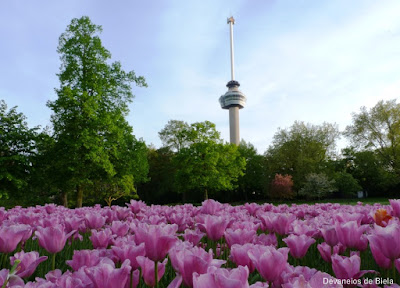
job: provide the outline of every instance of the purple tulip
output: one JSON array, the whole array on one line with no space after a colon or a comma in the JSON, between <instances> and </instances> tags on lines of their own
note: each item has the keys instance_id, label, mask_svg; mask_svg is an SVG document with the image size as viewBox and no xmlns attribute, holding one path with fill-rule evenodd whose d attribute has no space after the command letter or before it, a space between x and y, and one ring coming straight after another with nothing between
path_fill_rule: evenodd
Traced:
<instances>
[{"instance_id":1,"label":"purple tulip","mask_svg":"<svg viewBox=\"0 0 400 288\"><path fill-rule=\"evenodd\" d=\"M220 216L214 216L206 215L204 218L204 224L198 224L200 229L202 227L205 231L207 235L207 237L213 241L218 241L224 234L225 230L229 224L231 222L226 218L228 217Z\"/></svg>"},{"instance_id":2,"label":"purple tulip","mask_svg":"<svg viewBox=\"0 0 400 288\"><path fill-rule=\"evenodd\" d=\"M155 278L155 262L148 258L143 256L138 256L137 259L136 259L142 270L142 276L147 286L153 287L156 285ZM157 263L158 268L157 281L158 283L160 281L163 276L165 272L165 268L168 261L168 259L164 259L164 261L162 262Z\"/></svg>"},{"instance_id":3,"label":"purple tulip","mask_svg":"<svg viewBox=\"0 0 400 288\"><path fill-rule=\"evenodd\" d=\"M290 250L290 254L295 258L299 259L305 256L307 252L309 247L316 242L315 239L312 238L305 235L297 235L291 234L286 238L282 240L286 243Z\"/></svg>"},{"instance_id":4,"label":"purple tulip","mask_svg":"<svg viewBox=\"0 0 400 288\"><path fill-rule=\"evenodd\" d=\"M129 230L129 226L128 223L119 221L113 221L111 225L111 230L113 234L119 236L117 237L122 237L126 235L127 234Z\"/></svg>"},{"instance_id":5,"label":"purple tulip","mask_svg":"<svg viewBox=\"0 0 400 288\"><path fill-rule=\"evenodd\" d=\"M168 225L153 225L143 224L138 226L134 229L135 233L135 239L136 243L145 243L146 256L153 261L160 261L164 259L168 253L170 249L178 240L175 234L178 228L176 224Z\"/></svg>"},{"instance_id":6,"label":"purple tulip","mask_svg":"<svg viewBox=\"0 0 400 288\"><path fill-rule=\"evenodd\" d=\"M246 243L248 244L240 245L236 244L232 245L230 257L232 261L233 262L239 266L239 265L248 267L250 273L252 273L255 269L253 262L250 258L248 254L248 252L254 248L255 246L254 244Z\"/></svg>"},{"instance_id":7,"label":"purple tulip","mask_svg":"<svg viewBox=\"0 0 400 288\"><path fill-rule=\"evenodd\" d=\"M39 244L43 248L50 253L57 253L63 250L66 241L71 235L75 233L75 231L71 231L70 233L66 234L64 230L64 226L60 224L53 225L55 226L45 228L41 227L37 227L37 231L35 233L36 237L38 238Z\"/></svg>"},{"instance_id":8,"label":"purple tulip","mask_svg":"<svg viewBox=\"0 0 400 288\"><path fill-rule=\"evenodd\" d=\"M13 275L9 275L9 270L7 269L3 269L1 270L0 271L0 287L3 287L4 283L7 281L8 281L8 285L4 287L11 287L10 288L14 287L18 288L20 287L24 287L25 284L23 280L18 276L11 274Z\"/></svg>"},{"instance_id":9,"label":"purple tulip","mask_svg":"<svg viewBox=\"0 0 400 288\"><path fill-rule=\"evenodd\" d=\"M269 233L271 234L265 234L255 235L253 239L252 243L256 244L260 244L266 246L275 246L275 248L278 244L276 236L274 233Z\"/></svg>"},{"instance_id":10,"label":"purple tulip","mask_svg":"<svg viewBox=\"0 0 400 288\"><path fill-rule=\"evenodd\" d=\"M249 272L248 267L238 266L240 267L231 270L220 268L210 267L206 274L193 273L193 288L249 288L248 280Z\"/></svg>"},{"instance_id":11,"label":"purple tulip","mask_svg":"<svg viewBox=\"0 0 400 288\"><path fill-rule=\"evenodd\" d=\"M317 249L318 249L323 260L329 263L331 263L331 258L332 250L331 246L330 246L325 242L322 243L317 245Z\"/></svg>"},{"instance_id":12,"label":"purple tulip","mask_svg":"<svg viewBox=\"0 0 400 288\"><path fill-rule=\"evenodd\" d=\"M113 265L114 263L110 258L101 256L101 254L99 250L75 250L73 256L72 260L67 260L66 262L74 271L78 271L80 268L85 267L91 267L96 266L100 263L104 263L108 264Z\"/></svg>"},{"instance_id":13,"label":"purple tulip","mask_svg":"<svg viewBox=\"0 0 400 288\"><path fill-rule=\"evenodd\" d=\"M222 260L213 259L213 255L210 249L208 253L203 249L199 247L185 247L185 243L181 246L177 246L170 251L170 255L171 263L174 269L180 274L185 285L191 287L193 286L193 278L192 276L194 272L201 274L205 274L210 266L219 267L226 262Z\"/></svg>"},{"instance_id":14,"label":"purple tulip","mask_svg":"<svg viewBox=\"0 0 400 288\"><path fill-rule=\"evenodd\" d=\"M99 214L94 212L91 212L86 214L84 220L85 218L86 228L89 229L98 229L102 228L105 224L106 220L106 218Z\"/></svg>"},{"instance_id":15,"label":"purple tulip","mask_svg":"<svg viewBox=\"0 0 400 288\"><path fill-rule=\"evenodd\" d=\"M389 201L392 208L392 214L397 217L400 218L400 199L390 199Z\"/></svg>"},{"instance_id":16,"label":"purple tulip","mask_svg":"<svg viewBox=\"0 0 400 288\"><path fill-rule=\"evenodd\" d=\"M91 230L92 233L90 237L89 238L91 241L95 249L103 248L107 248L111 243L113 239L113 237L111 229L107 228L99 231L95 230Z\"/></svg>"},{"instance_id":17,"label":"purple tulip","mask_svg":"<svg viewBox=\"0 0 400 288\"><path fill-rule=\"evenodd\" d=\"M17 265L16 274L18 276L22 278L30 277L34 272L39 264L44 261L49 257L45 256L39 257L39 253L35 251L30 252L26 253L22 251L17 253L14 256L10 257L10 262L11 266L13 266L16 259L19 259L21 262Z\"/></svg>"},{"instance_id":18,"label":"purple tulip","mask_svg":"<svg viewBox=\"0 0 400 288\"><path fill-rule=\"evenodd\" d=\"M204 237L205 233L204 233L197 229L195 230L186 229L183 235L184 240L193 244L194 246L198 244L203 237Z\"/></svg>"},{"instance_id":19,"label":"purple tulip","mask_svg":"<svg viewBox=\"0 0 400 288\"><path fill-rule=\"evenodd\" d=\"M392 266L392 261L384 255L380 249L376 246L374 241L371 241L370 244L370 249L374 259L377 264L381 267L385 269L390 269Z\"/></svg>"},{"instance_id":20,"label":"purple tulip","mask_svg":"<svg viewBox=\"0 0 400 288\"><path fill-rule=\"evenodd\" d=\"M337 222L335 224L335 228L337 235L338 239L342 244L348 248L354 248L361 251L365 250L368 246L368 241L366 235L363 234L368 227L365 225L359 225L356 219L345 223Z\"/></svg>"},{"instance_id":21,"label":"purple tulip","mask_svg":"<svg viewBox=\"0 0 400 288\"><path fill-rule=\"evenodd\" d=\"M253 262L256 268L262 277L267 281L272 282L278 279L282 272L286 269L288 257L289 248L284 248L276 249L271 246L260 246L255 249L250 250L248 253L249 257Z\"/></svg>"},{"instance_id":22,"label":"purple tulip","mask_svg":"<svg viewBox=\"0 0 400 288\"><path fill-rule=\"evenodd\" d=\"M229 228L227 228L224 234L227 244L230 249L233 244L241 244L241 245L252 242L253 239L256 235L256 231L252 230L242 229L238 229L234 230Z\"/></svg>"},{"instance_id":23,"label":"purple tulip","mask_svg":"<svg viewBox=\"0 0 400 288\"><path fill-rule=\"evenodd\" d=\"M137 256L145 256L146 252L145 251L145 245L146 244L142 243L138 245L133 245L125 244L121 246L114 246L111 248L113 252L118 258L122 263L124 261L129 258L132 269L133 270L139 268L139 265L136 259Z\"/></svg>"},{"instance_id":24,"label":"purple tulip","mask_svg":"<svg viewBox=\"0 0 400 288\"><path fill-rule=\"evenodd\" d=\"M395 222L390 222L392 223L386 226L387 227L382 227L375 224L371 235L367 236L371 246L375 246L384 256L392 261L396 260L396 259L400 258L400 224Z\"/></svg>"},{"instance_id":25,"label":"purple tulip","mask_svg":"<svg viewBox=\"0 0 400 288\"><path fill-rule=\"evenodd\" d=\"M332 247L336 245L339 241L337 237L336 230L334 226L330 225L331 226L326 226L320 230L324 239L326 243Z\"/></svg>"},{"instance_id":26,"label":"purple tulip","mask_svg":"<svg viewBox=\"0 0 400 288\"><path fill-rule=\"evenodd\" d=\"M13 225L9 226L1 226L0 229L0 252L3 253L9 253L15 250L17 246L23 239L27 234L27 233L31 233L31 229L26 225Z\"/></svg>"},{"instance_id":27,"label":"purple tulip","mask_svg":"<svg viewBox=\"0 0 400 288\"><path fill-rule=\"evenodd\" d=\"M367 273L373 273L376 271L366 270L360 271L361 259L357 254L354 254L350 257L346 257L335 254L331 256L332 262L332 268L335 274L338 279L358 279L362 276Z\"/></svg>"},{"instance_id":28,"label":"purple tulip","mask_svg":"<svg viewBox=\"0 0 400 288\"><path fill-rule=\"evenodd\" d=\"M129 260L127 260L122 264L121 268L117 269L112 265L105 263L100 263L99 265L89 268L84 268L87 275L92 281L95 288L116 288L125 287L126 283L129 281L131 268L129 264Z\"/></svg>"}]
</instances>

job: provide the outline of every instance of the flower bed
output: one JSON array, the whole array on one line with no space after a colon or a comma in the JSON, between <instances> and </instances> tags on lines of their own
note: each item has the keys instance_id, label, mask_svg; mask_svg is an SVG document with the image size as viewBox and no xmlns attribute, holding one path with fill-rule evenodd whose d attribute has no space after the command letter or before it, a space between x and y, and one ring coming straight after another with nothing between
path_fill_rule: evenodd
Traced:
<instances>
[{"instance_id":1,"label":"flower bed","mask_svg":"<svg viewBox=\"0 0 400 288\"><path fill-rule=\"evenodd\" d=\"M236 207L211 200L204 201L199 208L192 205L169 206L147 205L140 201L132 201L125 207L86 207L78 209L68 209L54 204L26 208L16 207L10 210L0 209L0 287L152 287L285 287L399 287L400 279L400 200L390 200L390 205L364 205L360 203L356 206L333 204L295 205L247 204Z\"/></svg>"}]
</instances>

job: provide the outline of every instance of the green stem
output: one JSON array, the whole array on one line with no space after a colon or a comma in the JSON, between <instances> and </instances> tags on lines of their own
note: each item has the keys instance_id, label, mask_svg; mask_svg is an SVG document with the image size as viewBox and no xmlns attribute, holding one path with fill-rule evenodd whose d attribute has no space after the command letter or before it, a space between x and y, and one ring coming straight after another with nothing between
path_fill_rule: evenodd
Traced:
<instances>
[{"instance_id":1,"label":"green stem","mask_svg":"<svg viewBox=\"0 0 400 288\"><path fill-rule=\"evenodd\" d=\"M131 269L130 276L130 283L129 287L132 288L133 284L133 269Z\"/></svg>"},{"instance_id":2,"label":"green stem","mask_svg":"<svg viewBox=\"0 0 400 288\"><path fill-rule=\"evenodd\" d=\"M52 255L52 270L55 270L55 263L56 257L56 253L55 253L53 254Z\"/></svg>"},{"instance_id":3,"label":"green stem","mask_svg":"<svg viewBox=\"0 0 400 288\"><path fill-rule=\"evenodd\" d=\"M393 276L392 274L393 280L393 282L396 283L396 272L395 261L393 261L392 270Z\"/></svg>"},{"instance_id":4,"label":"green stem","mask_svg":"<svg viewBox=\"0 0 400 288\"><path fill-rule=\"evenodd\" d=\"M155 261L155 270L154 268L155 274L155 287L158 288L158 261Z\"/></svg>"}]
</instances>

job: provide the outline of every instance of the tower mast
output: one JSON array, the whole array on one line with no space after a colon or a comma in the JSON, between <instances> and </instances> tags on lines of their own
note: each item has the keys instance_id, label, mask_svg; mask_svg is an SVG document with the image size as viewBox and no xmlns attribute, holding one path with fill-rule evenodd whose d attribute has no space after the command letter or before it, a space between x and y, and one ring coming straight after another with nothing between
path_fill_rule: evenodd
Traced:
<instances>
[{"instance_id":1,"label":"tower mast","mask_svg":"<svg viewBox=\"0 0 400 288\"><path fill-rule=\"evenodd\" d=\"M227 83L228 91L223 95L219 99L220 104L222 109L229 109L230 136L230 143L234 144L239 145L240 141L239 122L239 109L244 108L246 101L246 96L237 88L240 86L239 82L235 80L234 67L234 57L233 34L233 26L236 20L232 17L227 19L227 22L230 26L230 39L231 73L231 80Z\"/></svg>"}]
</instances>

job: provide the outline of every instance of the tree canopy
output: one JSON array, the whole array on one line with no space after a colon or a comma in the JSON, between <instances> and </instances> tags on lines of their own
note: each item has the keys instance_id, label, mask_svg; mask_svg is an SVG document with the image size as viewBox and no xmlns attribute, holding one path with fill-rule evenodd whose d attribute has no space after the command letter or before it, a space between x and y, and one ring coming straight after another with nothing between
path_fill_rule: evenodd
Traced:
<instances>
[{"instance_id":1,"label":"tree canopy","mask_svg":"<svg viewBox=\"0 0 400 288\"><path fill-rule=\"evenodd\" d=\"M131 83L141 86L147 86L143 77L137 77L133 71L125 72L119 62L108 62L112 55L102 44L98 34L102 31L101 26L93 24L87 16L73 20L59 39L58 53L62 62L58 76L60 81L60 87L56 89L58 97L55 101L49 101L47 105L53 110L52 121L56 150L59 154L57 158L63 165L56 165L70 187L75 187L77 194L77 207L82 206L83 191L100 182L116 184L132 191L132 184L135 171L132 164L125 161L134 161L126 157L134 148L136 139L131 135L132 129L125 119L129 111L128 104L133 98Z\"/></svg>"}]
</instances>

